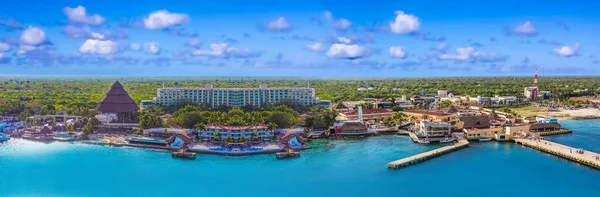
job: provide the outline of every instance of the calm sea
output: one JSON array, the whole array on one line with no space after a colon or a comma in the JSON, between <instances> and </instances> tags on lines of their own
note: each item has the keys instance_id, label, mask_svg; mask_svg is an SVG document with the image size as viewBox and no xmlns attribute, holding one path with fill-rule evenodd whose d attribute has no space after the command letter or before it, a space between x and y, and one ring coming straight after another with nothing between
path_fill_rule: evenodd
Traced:
<instances>
[{"instance_id":1,"label":"calm sea","mask_svg":"<svg viewBox=\"0 0 600 197\"><path fill-rule=\"evenodd\" d=\"M313 149L303 152L301 158L285 160L276 160L273 155L263 155L243 157L230 157L203 155L192 161L172 159L168 152L129 148L120 148L72 143L54 143L46 144L13 139L0 145L0 196L185 196L237 196L252 197L358 196L362 197L381 196L544 196L600 196L600 171L511 143L472 143L470 147L414 166L397 170L389 170L385 164L390 161L439 147L439 145L416 145L406 136L380 136L354 141L313 141L309 144ZM547 138L553 141L600 152L600 120L561 121L564 126L574 130L573 134Z\"/></svg>"}]
</instances>

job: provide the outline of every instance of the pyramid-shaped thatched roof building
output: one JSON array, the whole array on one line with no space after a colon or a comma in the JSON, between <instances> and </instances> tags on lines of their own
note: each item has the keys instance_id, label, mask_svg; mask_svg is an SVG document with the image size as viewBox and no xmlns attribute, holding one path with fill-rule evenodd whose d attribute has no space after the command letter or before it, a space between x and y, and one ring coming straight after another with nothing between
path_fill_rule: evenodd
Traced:
<instances>
[{"instance_id":1,"label":"pyramid-shaped thatched roof building","mask_svg":"<svg viewBox=\"0 0 600 197\"><path fill-rule=\"evenodd\" d=\"M138 111L139 109L135 102L128 94L123 88L123 87L117 80L106 94L104 98L102 98L101 102L97 105L96 110L99 113L133 113Z\"/></svg>"},{"instance_id":2,"label":"pyramid-shaped thatched roof building","mask_svg":"<svg viewBox=\"0 0 600 197\"><path fill-rule=\"evenodd\" d=\"M459 111L454 105L450 105L450 106L446 113L453 114L459 112Z\"/></svg>"}]
</instances>

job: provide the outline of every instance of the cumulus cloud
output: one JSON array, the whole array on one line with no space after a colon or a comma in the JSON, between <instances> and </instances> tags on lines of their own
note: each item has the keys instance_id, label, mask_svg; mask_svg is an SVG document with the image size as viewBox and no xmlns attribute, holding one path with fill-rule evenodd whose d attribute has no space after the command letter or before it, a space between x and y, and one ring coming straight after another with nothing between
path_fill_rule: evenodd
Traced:
<instances>
[{"instance_id":1,"label":"cumulus cloud","mask_svg":"<svg viewBox=\"0 0 600 197\"><path fill-rule=\"evenodd\" d=\"M569 57L574 56L576 55L580 47L580 44L578 43L573 44L575 45L569 46L563 46L559 48L557 48L553 50L554 54L558 55L559 56Z\"/></svg>"},{"instance_id":2,"label":"cumulus cloud","mask_svg":"<svg viewBox=\"0 0 600 197\"><path fill-rule=\"evenodd\" d=\"M79 52L83 54L100 55L110 55L116 53L118 50L118 43L110 40L102 40L88 39L80 46L79 51Z\"/></svg>"},{"instance_id":3,"label":"cumulus cloud","mask_svg":"<svg viewBox=\"0 0 600 197\"><path fill-rule=\"evenodd\" d=\"M213 43L211 44L210 45L210 50L195 50L194 49L193 54L199 56L204 56L215 57L228 58L232 57L233 58L248 58L257 57L261 55L263 53L258 52L248 49L232 47L227 43Z\"/></svg>"},{"instance_id":4,"label":"cumulus cloud","mask_svg":"<svg viewBox=\"0 0 600 197\"><path fill-rule=\"evenodd\" d=\"M317 42L315 43L306 45L306 49L310 51L316 52L320 52L324 50L324 47L322 43L321 42Z\"/></svg>"},{"instance_id":5,"label":"cumulus cloud","mask_svg":"<svg viewBox=\"0 0 600 197\"><path fill-rule=\"evenodd\" d=\"M528 21L526 21L526 22L520 25L517 25L513 30L513 34L523 36L534 36L538 34L538 32L532 22Z\"/></svg>"},{"instance_id":6,"label":"cumulus cloud","mask_svg":"<svg viewBox=\"0 0 600 197\"><path fill-rule=\"evenodd\" d=\"M474 50L476 49L472 47L468 47L460 48L460 47L456 49L456 54L441 54L438 58L441 60L451 60L469 62L501 62L506 60L508 58L505 56L494 53L485 52Z\"/></svg>"},{"instance_id":7,"label":"cumulus cloud","mask_svg":"<svg viewBox=\"0 0 600 197\"><path fill-rule=\"evenodd\" d=\"M404 58L406 55L406 49L405 51L404 47L398 46L393 46L389 48L389 53L390 57L395 58Z\"/></svg>"},{"instance_id":8,"label":"cumulus cloud","mask_svg":"<svg viewBox=\"0 0 600 197\"><path fill-rule=\"evenodd\" d=\"M144 44L144 52L148 54L158 54L160 52L160 48L158 43L154 42L147 42L145 43Z\"/></svg>"},{"instance_id":9,"label":"cumulus cloud","mask_svg":"<svg viewBox=\"0 0 600 197\"><path fill-rule=\"evenodd\" d=\"M273 32L283 32L291 30L291 26L284 17L279 17L279 18L275 20L270 22L266 25L266 29Z\"/></svg>"},{"instance_id":10,"label":"cumulus cloud","mask_svg":"<svg viewBox=\"0 0 600 197\"><path fill-rule=\"evenodd\" d=\"M336 44L331 45L331 46L327 51L325 54L326 56L331 58L348 59L358 59L363 57L367 55L368 54L368 50L364 47L359 45L353 44L354 45L336 43Z\"/></svg>"},{"instance_id":11,"label":"cumulus cloud","mask_svg":"<svg viewBox=\"0 0 600 197\"><path fill-rule=\"evenodd\" d=\"M344 30L350 28L352 25L352 23L348 20L344 18L335 18L331 12L329 11L324 11L324 15L327 20L331 23L333 28L340 30Z\"/></svg>"},{"instance_id":12,"label":"cumulus cloud","mask_svg":"<svg viewBox=\"0 0 600 197\"><path fill-rule=\"evenodd\" d=\"M69 38L80 39L91 39L106 40L125 39L128 37L128 33L126 29L119 29L114 31L102 30L97 32L93 32L88 26L82 26L68 25L63 28L62 32L65 36Z\"/></svg>"},{"instance_id":13,"label":"cumulus cloud","mask_svg":"<svg viewBox=\"0 0 600 197\"><path fill-rule=\"evenodd\" d=\"M74 8L66 7L63 10L63 12L67 17L70 22L85 24L90 25L97 25L102 24L105 20L105 18L97 14L94 14L90 15L86 12L86 8L80 5Z\"/></svg>"},{"instance_id":14,"label":"cumulus cloud","mask_svg":"<svg viewBox=\"0 0 600 197\"><path fill-rule=\"evenodd\" d=\"M36 27L29 26L28 28L23 31L20 37L21 44L35 46L40 45L46 42L46 36L45 32L41 29Z\"/></svg>"},{"instance_id":15,"label":"cumulus cloud","mask_svg":"<svg viewBox=\"0 0 600 197\"><path fill-rule=\"evenodd\" d=\"M143 23L145 28L155 30L159 29L163 29L186 23L189 19L188 15L184 14L176 13L172 13L166 10L161 10L150 13L149 16L143 19Z\"/></svg>"},{"instance_id":16,"label":"cumulus cloud","mask_svg":"<svg viewBox=\"0 0 600 197\"><path fill-rule=\"evenodd\" d=\"M9 44L2 42L0 42L0 52L5 52L10 50L11 48Z\"/></svg>"},{"instance_id":17,"label":"cumulus cloud","mask_svg":"<svg viewBox=\"0 0 600 197\"><path fill-rule=\"evenodd\" d=\"M420 23L419 19L415 16L410 14L406 14L402 11L396 11L396 17L394 21L389 24L391 33L397 33L401 34L414 32L419 29L420 25Z\"/></svg>"}]
</instances>

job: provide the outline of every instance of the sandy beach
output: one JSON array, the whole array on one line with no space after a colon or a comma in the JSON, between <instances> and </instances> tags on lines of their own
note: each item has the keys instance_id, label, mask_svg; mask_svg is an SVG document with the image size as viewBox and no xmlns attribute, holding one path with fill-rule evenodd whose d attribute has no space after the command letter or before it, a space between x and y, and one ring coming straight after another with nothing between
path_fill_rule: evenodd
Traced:
<instances>
[{"instance_id":1,"label":"sandy beach","mask_svg":"<svg viewBox=\"0 0 600 197\"><path fill-rule=\"evenodd\" d=\"M570 110L564 110L549 112L543 112L542 115L547 116L551 116L556 118L560 120L579 119L599 119L600 117L600 111L599 109L589 108L584 108L586 109Z\"/></svg>"}]
</instances>

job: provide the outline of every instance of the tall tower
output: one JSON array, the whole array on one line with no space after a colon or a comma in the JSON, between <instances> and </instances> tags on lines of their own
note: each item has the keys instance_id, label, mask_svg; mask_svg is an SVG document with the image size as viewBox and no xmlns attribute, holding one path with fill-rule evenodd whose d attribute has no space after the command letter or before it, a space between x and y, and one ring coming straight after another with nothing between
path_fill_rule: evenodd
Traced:
<instances>
[{"instance_id":1,"label":"tall tower","mask_svg":"<svg viewBox=\"0 0 600 197\"><path fill-rule=\"evenodd\" d=\"M534 77L534 81L533 85L534 87L538 87L539 83L538 85L538 71L537 67L535 73Z\"/></svg>"}]
</instances>

